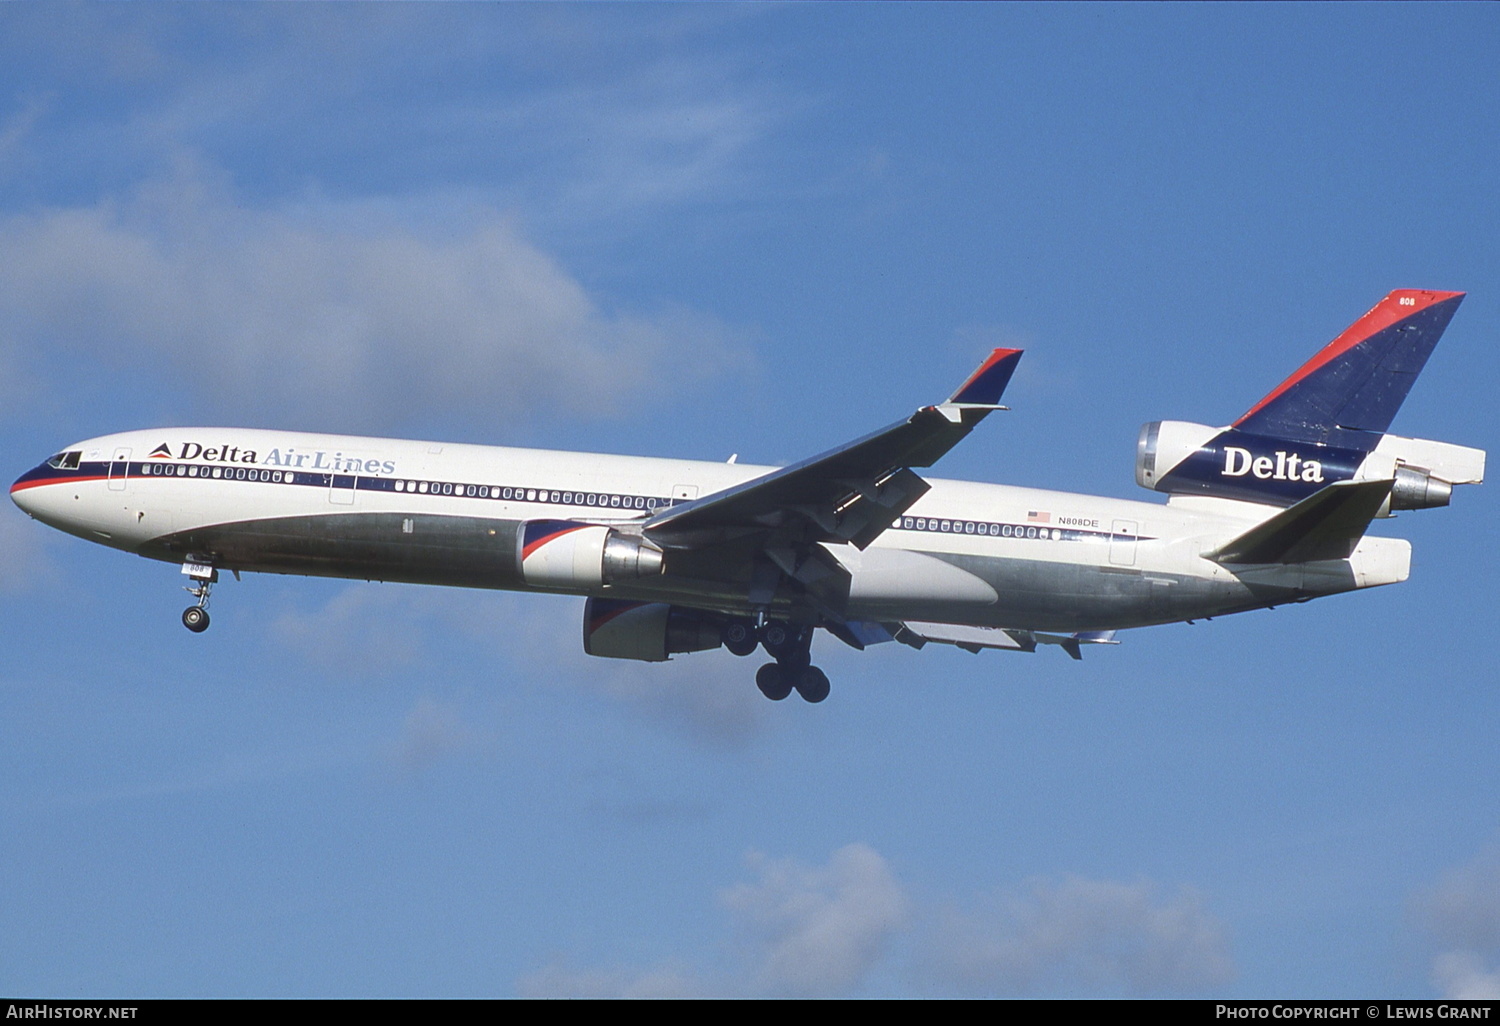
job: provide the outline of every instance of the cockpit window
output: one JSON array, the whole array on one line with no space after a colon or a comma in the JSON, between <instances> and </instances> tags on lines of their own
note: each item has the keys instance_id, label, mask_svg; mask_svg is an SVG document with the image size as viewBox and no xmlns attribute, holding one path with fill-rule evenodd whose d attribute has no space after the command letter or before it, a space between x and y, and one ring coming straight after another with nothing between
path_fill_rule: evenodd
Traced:
<instances>
[{"instance_id":1,"label":"cockpit window","mask_svg":"<svg viewBox=\"0 0 1500 1026\"><path fill-rule=\"evenodd\" d=\"M47 464L57 469L70 470L79 468L81 456L81 449L58 454L47 460Z\"/></svg>"}]
</instances>

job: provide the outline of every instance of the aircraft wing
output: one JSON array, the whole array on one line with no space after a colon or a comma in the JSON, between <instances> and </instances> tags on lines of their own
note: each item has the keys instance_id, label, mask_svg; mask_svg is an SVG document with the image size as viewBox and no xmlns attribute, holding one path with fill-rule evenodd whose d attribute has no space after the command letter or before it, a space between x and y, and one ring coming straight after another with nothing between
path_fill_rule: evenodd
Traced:
<instances>
[{"instance_id":1,"label":"aircraft wing","mask_svg":"<svg viewBox=\"0 0 1500 1026\"><path fill-rule=\"evenodd\" d=\"M931 466L971 431L992 410L1005 408L997 404L1019 361L1021 350L997 349L944 404L920 408L908 418L839 447L733 487L666 510L645 521L646 537L666 548L692 548L726 542L756 534L778 537L771 544L804 548L818 542L849 543L864 549L931 487L910 468Z\"/></svg>"}]
</instances>

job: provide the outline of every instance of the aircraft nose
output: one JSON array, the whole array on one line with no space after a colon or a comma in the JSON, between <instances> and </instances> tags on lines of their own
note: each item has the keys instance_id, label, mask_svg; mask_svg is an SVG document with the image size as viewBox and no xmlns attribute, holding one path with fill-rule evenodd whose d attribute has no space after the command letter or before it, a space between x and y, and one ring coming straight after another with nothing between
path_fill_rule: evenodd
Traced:
<instances>
[{"instance_id":1,"label":"aircraft nose","mask_svg":"<svg viewBox=\"0 0 1500 1026\"><path fill-rule=\"evenodd\" d=\"M50 467L44 462L21 476L11 485L10 494L12 501L24 512L36 518L38 511L38 494L42 489L35 487L49 476Z\"/></svg>"},{"instance_id":2,"label":"aircraft nose","mask_svg":"<svg viewBox=\"0 0 1500 1026\"><path fill-rule=\"evenodd\" d=\"M10 494L12 501L23 511L29 515L33 514L31 498L27 493L31 490L25 487L26 476L23 476L12 484Z\"/></svg>"}]
</instances>

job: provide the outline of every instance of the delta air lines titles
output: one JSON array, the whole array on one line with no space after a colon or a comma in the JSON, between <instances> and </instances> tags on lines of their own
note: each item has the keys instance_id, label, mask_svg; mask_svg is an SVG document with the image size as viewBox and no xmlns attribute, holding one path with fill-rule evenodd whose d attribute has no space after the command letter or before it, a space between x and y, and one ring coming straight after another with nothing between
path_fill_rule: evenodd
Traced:
<instances>
[{"instance_id":1,"label":"delta air lines titles","mask_svg":"<svg viewBox=\"0 0 1500 1026\"><path fill-rule=\"evenodd\" d=\"M175 457L168 442L161 444L151 453L149 458L266 465L273 467L331 471L346 474L393 475L397 472L394 460L366 458L318 449L311 452L298 452L294 447L274 448L261 460L256 450L244 449L231 445L208 446L196 441L182 442Z\"/></svg>"}]
</instances>

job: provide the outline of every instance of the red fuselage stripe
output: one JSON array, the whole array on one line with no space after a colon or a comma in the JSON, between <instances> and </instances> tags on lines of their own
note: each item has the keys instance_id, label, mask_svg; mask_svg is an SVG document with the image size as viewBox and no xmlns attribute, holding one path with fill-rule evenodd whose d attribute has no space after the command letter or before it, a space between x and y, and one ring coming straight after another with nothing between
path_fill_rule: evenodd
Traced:
<instances>
[{"instance_id":1,"label":"red fuselage stripe","mask_svg":"<svg viewBox=\"0 0 1500 1026\"><path fill-rule=\"evenodd\" d=\"M592 525L577 525L564 528L540 538L524 547L522 553L522 559L529 558L538 548L563 535L582 529Z\"/></svg>"},{"instance_id":2,"label":"red fuselage stripe","mask_svg":"<svg viewBox=\"0 0 1500 1026\"><path fill-rule=\"evenodd\" d=\"M55 484L78 483L107 480L106 476L101 475L97 476L68 476L20 482L13 484L10 490L12 494L19 491L35 487Z\"/></svg>"}]
</instances>

